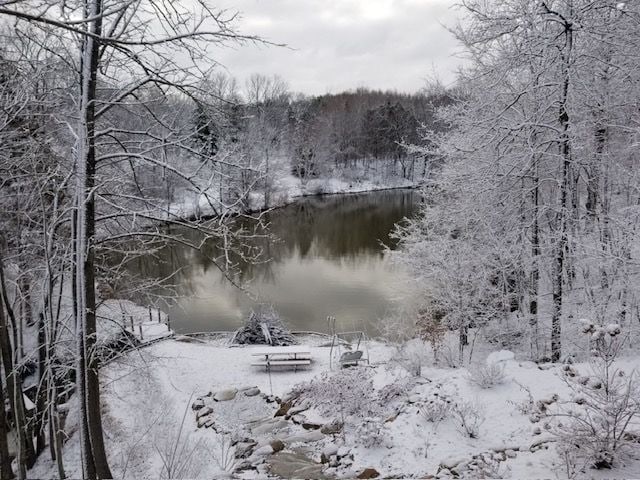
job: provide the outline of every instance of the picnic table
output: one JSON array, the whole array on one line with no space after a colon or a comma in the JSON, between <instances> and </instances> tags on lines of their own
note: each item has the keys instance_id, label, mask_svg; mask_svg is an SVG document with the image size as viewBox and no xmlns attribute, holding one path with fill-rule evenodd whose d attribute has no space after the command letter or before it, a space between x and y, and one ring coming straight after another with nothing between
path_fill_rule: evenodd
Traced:
<instances>
[{"instance_id":1,"label":"picnic table","mask_svg":"<svg viewBox=\"0 0 640 480\"><path fill-rule=\"evenodd\" d=\"M262 357L251 363L254 366L263 366L268 369L275 366L282 367L293 366L296 370L298 366L305 366L311 364L311 353L309 347L305 346L286 346L284 347L270 347L263 350L253 352L251 355L255 357Z\"/></svg>"}]
</instances>

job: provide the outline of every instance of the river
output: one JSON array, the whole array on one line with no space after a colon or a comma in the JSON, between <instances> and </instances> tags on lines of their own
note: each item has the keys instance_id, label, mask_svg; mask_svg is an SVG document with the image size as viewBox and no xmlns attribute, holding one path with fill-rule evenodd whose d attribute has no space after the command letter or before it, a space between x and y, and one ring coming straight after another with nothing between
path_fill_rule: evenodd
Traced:
<instances>
[{"instance_id":1,"label":"river","mask_svg":"<svg viewBox=\"0 0 640 480\"><path fill-rule=\"evenodd\" d=\"M242 265L242 279L249 280L248 288L253 298L231 285L205 256L176 245L136 262L137 273L143 276L165 275L177 269L181 272L174 278L179 297L162 308L170 314L172 328L180 333L238 329L256 303L272 304L292 330L327 331L327 316L336 316L338 331L364 330L371 335L377 335L380 320L392 311L406 289L407 277L385 257L383 244L393 248L396 244L388 237L395 224L417 213L421 196L413 190L388 190L361 194L305 197L288 206L266 213L271 233L279 239L262 244L270 261L254 265Z\"/></svg>"}]
</instances>

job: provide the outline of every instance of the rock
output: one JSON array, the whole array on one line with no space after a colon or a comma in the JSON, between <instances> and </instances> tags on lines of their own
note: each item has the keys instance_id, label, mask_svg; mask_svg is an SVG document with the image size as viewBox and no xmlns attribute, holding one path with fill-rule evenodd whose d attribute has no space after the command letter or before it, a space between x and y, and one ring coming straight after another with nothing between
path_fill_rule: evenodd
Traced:
<instances>
[{"instance_id":1,"label":"rock","mask_svg":"<svg viewBox=\"0 0 640 480\"><path fill-rule=\"evenodd\" d=\"M504 453L507 458L516 458L517 456L517 455L516 451L512 450L513 449L509 449L504 452Z\"/></svg>"},{"instance_id":2,"label":"rock","mask_svg":"<svg viewBox=\"0 0 640 480\"><path fill-rule=\"evenodd\" d=\"M283 416L285 416L288 412L291 409L292 405L291 401L288 401L281 404L280 408L278 409L274 415L274 417Z\"/></svg>"},{"instance_id":3,"label":"rock","mask_svg":"<svg viewBox=\"0 0 640 480\"><path fill-rule=\"evenodd\" d=\"M199 419L212 413L213 411L214 410L210 407L205 407L198 410L197 411L196 415L196 419Z\"/></svg>"},{"instance_id":4,"label":"rock","mask_svg":"<svg viewBox=\"0 0 640 480\"><path fill-rule=\"evenodd\" d=\"M322 425L310 422L304 422L300 425L306 430L317 430L321 428L323 426Z\"/></svg>"},{"instance_id":5,"label":"rock","mask_svg":"<svg viewBox=\"0 0 640 480\"><path fill-rule=\"evenodd\" d=\"M193 402L192 407L193 410L199 410L203 408L204 406L204 400L200 398L198 399L197 399Z\"/></svg>"},{"instance_id":6,"label":"rock","mask_svg":"<svg viewBox=\"0 0 640 480\"><path fill-rule=\"evenodd\" d=\"M399 412L396 412L396 413L392 415L386 419L385 418L384 423L390 423L394 421L398 418L399 414Z\"/></svg>"},{"instance_id":7,"label":"rock","mask_svg":"<svg viewBox=\"0 0 640 480\"><path fill-rule=\"evenodd\" d=\"M515 354L508 350L499 350L501 351L496 351L489 354L486 360L487 365L497 364L503 362L514 360Z\"/></svg>"},{"instance_id":8,"label":"rock","mask_svg":"<svg viewBox=\"0 0 640 480\"><path fill-rule=\"evenodd\" d=\"M321 453L320 461L324 464L329 462L329 457L326 456L325 453Z\"/></svg>"},{"instance_id":9,"label":"rock","mask_svg":"<svg viewBox=\"0 0 640 480\"><path fill-rule=\"evenodd\" d=\"M337 467L339 464L338 458L336 455L332 455L329 459L329 463L328 461L330 467Z\"/></svg>"},{"instance_id":10,"label":"rock","mask_svg":"<svg viewBox=\"0 0 640 480\"><path fill-rule=\"evenodd\" d=\"M291 407L288 412L288 415L292 416L300 413L309 409L309 405L308 402L304 402L304 403L300 405L296 405L295 407Z\"/></svg>"},{"instance_id":11,"label":"rock","mask_svg":"<svg viewBox=\"0 0 640 480\"><path fill-rule=\"evenodd\" d=\"M236 396L238 390L234 388L230 389L223 390L216 392L213 398L214 400L219 402L233 400Z\"/></svg>"},{"instance_id":12,"label":"rock","mask_svg":"<svg viewBox=\"0 0 640 480\"><path fill-rule=\"evenodd\" d=\"M276 439L271 441L269 445L270 445L274 453L278 452L283 450L285 446L283 442L278 439Z\"/></svg>"},{"instance_id":13,"label":"rock","mask_svg":"<svg viewBox=\"0 0 640 480\"><path fill-rule=\"evenodd\" d=\"M309 443L318 441L323 440L324 436L319 430L313 430L308 432L300 434L288 436L283 439L287 443Z\"/></svg>"},{"instance_id":14,"label":"rock","mask_svg":"<svg viewBox=\"0 0 640 480\"><path fill-rule=\"evenodd\" d=\"M421 400L421 398L419 394L413 394L408 398L408 402L412 404L419 403Z\"/></svg>"},{"instance_id":15,"label":"rock","mask_svg":"<svg viewBox=\"0 0 640 480\"><path fill-rule=\"evenodd\" d=\"M266 445L257 449L253 452L252 457L259 456L265 456L274 453L274 451L271 445Z\"/></svg>"},{"instance_id":16,"label":"rock","mask_svg":"<svg viewBox=\"0 0 640 480\"><path fill-rule=\"evenodd\" d=\"M260 392L259 388L255 387L252 387L245 391L244 390L244 395L250 397L256 396L260 394Z\"/></svg>"},{"instance_id":17,"label":"rock","mask_svg":"<svg viewBox=\"0 0 640 480\"><path fill-rule=\"evenodd\" d=\"M254 434L258 434L263 435L261 434L271 433L277 430L287 427L290 424L285 420L281 419L274 421L269 421L254 427L251 429Z\"/></svg>"},{"instance_id":18,"label":"rock","mask_svg":"<svg viewBox=\"0 0 640 480\"><path fill-rule=\"evenodd\" d=\"M346 447L342 446L344 447L341 447L337 450L336 455L339 457L345 457L350 454L351 451L350 448Z\"/></svg>"},{"instance_id":19,"label":"rock","mask_svg":"<svg viewBox=\"0 0 640 480\"><path fill-rule=\"evenodd\" d=\"M292 452L282 451L275 454L269 458L268 462L270 466L269 471L272 477L281 478L310 478L314 479L323 478L327 478L324 474L323 470L324 466L314 461L310 458L300 452Z\"/></svg>"},{"instance_id":20,"label":"rock","mask_svg":"<svg viewBox=\"0 0 640 480\"><path fill-rule=\"evenodd\" d=\"M372 468L366 468L356 477L359 479L367 479L376 478L380 475L378 471Z\"/></svg>"},{"instance_id":21,"label":"rock","mask_svg":"<svg viewBox=\"0 0 640 480\"><path fill-rule=\"evenodd\" d=\"M235 445L235 458L245 458L249 457L252 453L254 449L257 444L256 442L240 442Z\"/></svg>"},{"instance_id":22,"label":"rock","mask_svg":"<svg viewBox=\"0 0 640 480\"><path fill-rule=\"evenodd\" d=\"M337 455L338 449L338 447L334 445L329 445L323 449L322 453L327 456L327 458L331 456L332 455Z\"/></svg>"},{"instance_id":23,"label":"rock","mask_svg":"<svg viewBox=\"0 0 640 480\"><path fill-rule=\"evenodd\" d=\"M342 429L343 427L343 423L337 420L333 420L332 422L326 424L321 427L320 432L326 435L335 434L339 433Z\"/></svg>"}]
</instances>

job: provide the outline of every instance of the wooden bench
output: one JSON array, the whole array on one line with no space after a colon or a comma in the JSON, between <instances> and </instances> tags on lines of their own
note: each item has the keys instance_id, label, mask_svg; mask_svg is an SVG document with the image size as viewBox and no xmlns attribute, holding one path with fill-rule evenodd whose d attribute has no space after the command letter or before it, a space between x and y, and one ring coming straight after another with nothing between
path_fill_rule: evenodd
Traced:
<instances>
[{"instance_id":1,"label":"wooden bench","mask_svg":"<svg viewBox=\"0 0 640 480\"><path fill-rule=\"evenodd\" d=\"M263 366L268 369L271 367L284 367L291 366L297 369L298 366L305 366L311 364L311 353L308 347L301 347L295 346L293 347L275 347L265 350L253 352L251 356L263 357L262 359L252 362L251 366Z\"/></svg>"}]
</instances>

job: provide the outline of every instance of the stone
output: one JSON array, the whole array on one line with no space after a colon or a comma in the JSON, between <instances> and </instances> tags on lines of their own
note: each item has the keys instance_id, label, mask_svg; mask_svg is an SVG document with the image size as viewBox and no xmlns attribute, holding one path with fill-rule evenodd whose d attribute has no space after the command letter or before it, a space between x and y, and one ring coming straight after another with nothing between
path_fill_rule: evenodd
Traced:
<instances>
[{"instance_id":1,"label":"stone","mask_svg":"<svg viewBox=\"0 0 640 480\"><path fill-rule=\"evenodd\" d=\"M408 402L412 404L419 403L421 400L421 396L418 394L413 394L408 398Z\"/></svg>"},{"instance_id":2,"label":"stone","mask_svg":"<svg viewBox=\"0 0 640 480\"><path fill-rule=\"evenodd\" d=\"M378 471L373 468L366 468L356 477L359 479L367 479L376 478L380 475Z\"/></svg>"},{"instance_id":3,"label":"stone","mask_svg":"<svg viewBox=\"0 0 640 480\"><path fill-rule=\"evenodd\" d=\"M343 425L343 423L339 421L335 420L322 426L320 430L324 435L336 434L342 431Z\"/></svg>"},{"instance_id":4,"label":"stone","mask_svg":"<svg viewBox=\"0 0 640 480\"><path fill-rule=\"evenodd\" d=\"M286 427L290 424L286 420L280 419L275 421L269 421L262 424L256 426L251 429L254 434L260 434L260 435L274 432L275 431Z\"/></svg>"},{"instance_id":5,"label":"stone","mask_svg":"<svg viewBox=\"0 0 640 480\"><path fill-rule=\"evenodd\" d=\"M253 452L252 457L258 456L264 456L272 454L274 451L271 445L266 445L257 449Z\"/></svg>"},{"instance_id":6,"label":"stone","mask_svg":"<svg viewBox=\"0 0 640 480\"><path fill-rule=\"evenodd\" d=\"M244 391L244 395L250 397L256 396L260 394L260 392L259 388L255 387L252 387Z\"/></svg>"},{"instance_id":7,"label":"stone","mask_svg":"<svg viewBox=\"0 0 640 480\"><path fill-rule=\"evenodd\" d=\"M290 400L289 402L285 402L281 404L280 408L278 409L274 415L274 417L283 416L285 416L291 408L292 404Z\"/></svg>"},{"instance_id":8,"label":"stone","mask_svg":"<svg viewBox=\"0 0 640 480\"><path fill-rule=\"evenodd\" d=\"M504 453L507 458L516 458L517 456L517 455L516 451L512 450L513 449L509 449L504 452Z\"/></svg>"},{"instance_id":9,"label":"stone","mask_svg":"<svg viewBox=\"0 0 640 480\"><path fill-rule=\"evenodd\" d=\"M319 430L313 430L308 432L291 436L285 437L284 441L287 443L310 443L322 440L324 436Z\"/></svg>"},{"instance_id":10,"label":"stone","mask_svg":"<svg viewBox=\"0 0 640 480\"><path fill-rule=\"evenodd\" d=\"M204 400L200 398L194 401L192 405L192 410L198 410L204 407Z\"/></svg>"},{"instance_id":11,"label":"stone","mask_svg":"<svg viewBox=\"0 0 640 480\"><path fill-rule=\"evenodd\" d=\"M252 453L254 449L257 444L256 442L240 442L235 445L235 458L245 458L249 457Z\"/></svg>"},{"instance_id":12,"label":"stone","mask_svg":"<svg viewBox=\"0 0 640 480\"><path fill-rule=\"evenodd\" d=\"M213 411L214 410L210 407L206 407L199 409L196 414L196 418L199 419L208 415L212 413Z\"/></svg>"},{"instance_id":13,"label":"stone","mask_svg":"<svg viewBox=\"0 0 640 480\"><path fill-rule=\"evenodd\" d=\"M345 447L343 446L338 449L336 453L337 456L343 458L341 457L345 457L350 454L351 450L347 447Z\"/></svg>"},{"instance_id":14,"label":"stone","mask_svg":"<svg viewBox=\"0 0 640 480\"><path fill-rule=\"evenodd\" d=\"M305 422L301 424L304 430L317 430L321 428L323 426L322 425L310 422Z\"/></svg>"},{"instance_id":15,"label":"stone","mask_svg":"<svg viewBox=\"0 0 640 480\"><path fill-rule=\"evenodd\" d=\"M314 461L301 452L292 452L282 451L275 454L268 459L270 477L283 478L309 478L316 479L327 478L324 474L323 470L324 466L320 463Z\"/></svg>"},{"instance_id":16,"label":"stone","mask_svg":"<svg viewBox=\"0 0 640 480\"><path fill-rule=\"evenodd\" d=\"M295 407L291 407L288 412L288 415L292 416L300 413L309 409L309 405L308 402L306 402L300 405L296 405Z\"/></svg>"},{"instance_id":17,"label":"stone","mask_svg":"<svg viewBox=\"0 0 640 480\"><path fill-rule=\"evenodd\" d=\"M393 414L389 417L384 420L384 423L389 423L393 422L398 418L399 414L400 413L397 413Z\"/></svg>"},{"instance_id":18,"label":"stone","mask_svg":"<svg viewBox=\"0 0 640 480\"><path fill-rule=\"evenodd\" d=\"M269 444L273 450L274 453L278 452L283 450L285 446L283 442L282 441L278 439L274 439Z\"/></svg>"},{"instance_id":19,"label":"stone","mask_svg":"<svg viewBox=\"0 0 640 480\"><path fill-rule=\"evenodd\" d=\"M214 394L213 398L214 400L219 402L233 400L236 396L238 390L234 388L230 389L228 389L219 391Z\"/></svg>"},{"instance_id":20,"label":"stone","mask_svg":"<svg viewBox=\"0 0 640 480\"><path fill-rule=\"evenodd\" d=\"M334 445L329 445L323 449L322 453L328 457L332 455L336 455L338 451L338 447Z\"/></svg>"}]
</instances>

